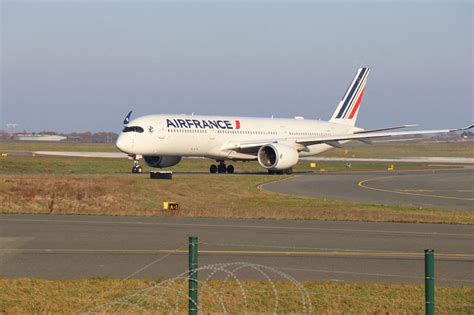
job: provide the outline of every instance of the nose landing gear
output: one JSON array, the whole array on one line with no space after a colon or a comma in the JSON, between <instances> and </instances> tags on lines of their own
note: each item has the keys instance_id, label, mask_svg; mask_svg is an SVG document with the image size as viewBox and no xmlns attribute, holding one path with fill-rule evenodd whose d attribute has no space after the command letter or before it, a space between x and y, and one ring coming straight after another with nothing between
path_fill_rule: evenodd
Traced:
<instances>
[{"instance_id":1,"label":"nose landing gear","mask_svg":"<svg viewBox=\"0 0 474 315\"><path fill-rule=\"evenodd\" d=\"M230 174L234 173L234 169L235 170L233 165L228 165L226 166L224 161L219 161L219 165L212 164L210 167L210 173L219 173L221 174L226 173Z\"/></svg>"},{"instance_id":2,"label":"nose landing gear","mask_svg":"<svg viewBox=\"0 0 474 315\"><path fill-rule=\"evenodd\" d=\"M132 168L132 173L137 174L142 173L143 171L141 166L139 165L134 165Z\"/></svg>"},{"instance_id":3,"label":"nose landing gear","mask_svg":"<svg viewBox=\"0 0 474 315\"><path fill-rule=\"evenodd\" d=\"M129 157L134 160L133 161L134 164L132 168L132 173L135 174L139 174L143 172L142 168L139 164L139 158L135 155L133 155Z\"/></svg>"}]
</instances>

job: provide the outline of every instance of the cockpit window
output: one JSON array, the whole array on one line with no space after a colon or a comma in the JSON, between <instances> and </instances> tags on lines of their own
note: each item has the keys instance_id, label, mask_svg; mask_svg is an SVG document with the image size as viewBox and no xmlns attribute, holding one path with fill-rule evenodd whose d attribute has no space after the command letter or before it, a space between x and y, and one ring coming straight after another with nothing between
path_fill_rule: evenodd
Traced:
<instances>
[{"instance_id":1,"label":"cockpit window","mask_svg":"<svg viewBox=\"0 0 474 315\"><path fill-rule=\"evenodd\" d=\"M134 132L143 133L144 131L145 130L141 127L137 126L131 126L129 127L127 126L121 131L125 133L128 132Z\"/></svg>"}]
</instances>

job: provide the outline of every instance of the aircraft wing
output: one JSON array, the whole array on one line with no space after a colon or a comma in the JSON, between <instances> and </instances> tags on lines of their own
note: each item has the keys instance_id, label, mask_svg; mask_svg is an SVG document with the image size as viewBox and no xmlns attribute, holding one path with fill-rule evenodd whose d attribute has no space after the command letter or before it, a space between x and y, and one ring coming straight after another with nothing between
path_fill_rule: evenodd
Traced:
<instances>
[{"instance_id":1,"label":"aircraft wing","mask_svg":"<svg viewBox=\"0 0 474 315\"><path fill-rule=\"evenodd\" d=\"M258 150L261 146L272 143L283 143L297 146L306 146L325 143L334 147L340 147L343 145L338 141L344 141L357 140L362 142L369 143L371 139L391 137L411 135L418 135L442 133L446 133L467 130L473 128L474 124L464 128L432 130L407 131L387 132L382 130L388 130L412 126L408 125L406 126L402 126L379 129L371 130L365 130L355 131L355 133L326 136L308 137L293 139L275 139L264 141L232 142L228 143L224 149L228 150L243 151L250 153Z\"/></svg>"},{"instance_id":2,"label":"aircraft wing","mask_svg":"<svg viewBox=\"0 0 474 315\"><path fill-rule=\"evenodd\" d=\"M415 124L411 124L413 125L404 125L389 127L376 129L364 130L360 130L353 132L357 134L365 133L369 133L382 131L386 131L390 130L406 128L412 127L416 127L419 125Z\"/></svg>"},{"instance_id":3,"label":"aircraft wing","mask_svg":"<svg viewBox=\"0 0 474 315\"><path fill-rule=\"evenodd\" d=\"M378 131L362 133L345 134L319 137L302 138L295 141L297 144L301 144L306 146L309 145L324 143L337 147L340 147L339 141L354 140L361 140L359 141L370 140L376 138L394 137L398 136L415 135L433 134L440 133L446 133L460 131L469 129L474 127L474 125L471 125L464 128L451 129L429 130L409 131L387 132L382 132Z\"/></svg>"}]
</instances>

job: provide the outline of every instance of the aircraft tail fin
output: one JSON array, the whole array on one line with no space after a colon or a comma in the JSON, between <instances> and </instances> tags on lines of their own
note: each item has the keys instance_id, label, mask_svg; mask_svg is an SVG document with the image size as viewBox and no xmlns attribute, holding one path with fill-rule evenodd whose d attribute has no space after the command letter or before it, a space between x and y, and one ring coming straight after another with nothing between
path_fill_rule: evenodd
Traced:
<instances>
[{"instance_id":1,"label":"aircraft tail fin","mask_svg":"<svg viewBox=\"0 0 474 315\"><path fill-rule=\"evenodd\" d=\"M361 101L363 97L364 92L367 79L370 69L368 68L359 68L354 78L348 88L343 98L340 102L330 121L330 122L342 124L352 126L354 126L356 121Z\"/></svg>"}]
</instances>

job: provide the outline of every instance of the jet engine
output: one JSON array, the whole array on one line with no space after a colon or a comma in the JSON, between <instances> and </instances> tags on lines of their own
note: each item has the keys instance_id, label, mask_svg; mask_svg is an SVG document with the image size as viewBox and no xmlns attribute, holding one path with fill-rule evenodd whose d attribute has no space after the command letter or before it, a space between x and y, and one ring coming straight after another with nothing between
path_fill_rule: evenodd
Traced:
<instances>
[{"instance_id":1,"label":"jet engine","mask_svg":"<svg viewBox=\"0 0 474 315\"><path fill-rule=\"evenodd\" d=\"M151 167L158 168L170 167L175 165L179 163L183 157L179 156L143 156L143 158L146 164Z\"/></svg>"},{"instance_id":2,"label":"jet engine","mask_svg":"<svg viewBox=\"0 0 474 315\"><path fill-rule=\"evenodd\" d=\"M274 170L283 170L288 169L296 165L299 159L299 155L296 149L286 145L276 143L278 144L268 144L261 147L258 152L258 161L260 165L264 168Z\"/></svg>"}]
</instances>

